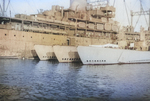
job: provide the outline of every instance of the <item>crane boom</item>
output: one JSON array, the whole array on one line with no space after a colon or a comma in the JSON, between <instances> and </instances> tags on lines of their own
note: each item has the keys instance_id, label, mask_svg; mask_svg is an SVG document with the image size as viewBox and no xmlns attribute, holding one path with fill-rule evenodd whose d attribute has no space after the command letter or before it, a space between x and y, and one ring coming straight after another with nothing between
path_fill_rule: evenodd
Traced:
<instances>
[{"instance_id":1,"label":"crane boom","mask_svg":"<svg viewBox=\"0 0 150 101\"><path fill-rule=\"evenodd\" d=\"M149 23L148 28L150 31L150 9L146 11L144 11L143 7L141 2L143 1L139 0L140 2L140 11L136 12L131 11L131 26L134 26L132 25L133 23L133 16L138 16L145 15L149 15Z\"/></svg>"}]
</instances>

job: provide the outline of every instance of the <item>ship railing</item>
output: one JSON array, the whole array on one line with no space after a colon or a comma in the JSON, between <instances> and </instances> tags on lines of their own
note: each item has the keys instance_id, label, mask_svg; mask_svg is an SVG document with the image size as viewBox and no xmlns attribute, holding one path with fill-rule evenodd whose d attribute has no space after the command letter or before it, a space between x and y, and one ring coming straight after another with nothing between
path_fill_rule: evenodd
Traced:
<instances>
[{"instance_id":1,"label":"ship railing","mask_svg":"<svg viewBox=\"0 0 150 101\"><path fill-rule=\"evenodd\" d=\"M56 23L63 24L68 24L69 26L70 23L63 21L50 19L43 18L37 17L38 22L39 21L43 21ZM70 25L74 25L76 24L72 24Z\"/></svg>"},{"instance_id":2,"label":"ship railing","mask_svg":"<svg viewBox=\"0 0 150 101\"><path fill-rule=\"evenodd\" d=\"M24 30L30 31L41 32L54 33L67 34L66 31L60 31L48 29L43 29L39 28L31 27L24 26Z\"/></svg>"}]
</instances>

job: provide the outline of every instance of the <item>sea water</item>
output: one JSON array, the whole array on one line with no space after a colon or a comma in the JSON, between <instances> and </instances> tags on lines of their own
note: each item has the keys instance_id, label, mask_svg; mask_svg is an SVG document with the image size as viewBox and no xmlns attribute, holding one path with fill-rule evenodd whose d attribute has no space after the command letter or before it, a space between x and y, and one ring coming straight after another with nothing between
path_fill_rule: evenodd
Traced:
<instances>
[{"instance_id":1,"label":"sea water","mask_svg":"<svg viewBox=\"0 0 150 101\"><path fill-rule=\"evenodd\" d=\"M84 65L81 63L58 63L58 61L46 61L30 60L8 59L0 59L0 101L57 101L132 101L150 101L150 64L134 64L112 65Z\"/></svg>"}]
</instances>

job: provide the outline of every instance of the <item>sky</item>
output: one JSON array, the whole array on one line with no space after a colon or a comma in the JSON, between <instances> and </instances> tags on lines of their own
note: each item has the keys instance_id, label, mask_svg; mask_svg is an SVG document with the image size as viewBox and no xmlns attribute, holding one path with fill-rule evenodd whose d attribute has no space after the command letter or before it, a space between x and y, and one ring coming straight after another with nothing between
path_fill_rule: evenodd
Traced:
<instances>
[{"instance_id":1,"label":"sky","mask_svg":"<svg viewBox=\"0 0 150 101\"><path fill-rule=\"evenodd\" d=\"M115 20L116 20L122 23L122 25L129 25L129 23L130 20L130 25L131 23L131 15L130 11L132 10L134 12L140 11L140 2L139 2L140 0L125 0L125 3L124 0L116 0L115 6L116 8L116 15ZM146 29L148 29L148 27L147 23L149 23L149 16L147 15L148 16L140 16L140 17L138 24L136 26L137 21L139 17L139 16L134 16L133 19L133 27L135 27L135 30L138 31L140 30L141 25ZM150 0L141 0L142 1L142 5L144 10L147 11L150 9ZM127 11L128 13L127 13L126 12L125 6L126 4ZM146 17L147 21L146 23L145 18ZM128 22L128 18L129 18L129 20ZM127 16L127 15L128 14L128 17Z\"/></svg>"},{"instance_id":2,"label":"sky","mask_svg":"<svg viewBox=\"0 0 150 101\"><path fill-rule=\"evenodd\" d=\"M70 0L10 0L9 8L8 8L7 12L7 16L10 16L10 9L11 11L11 16L14 16L16 14L26 14L28 15L33 14L37 14L40 9L46 10L50 10L53 4L54 5L64 6L66 9L69 8L70 4ZM116 8L116 17L113 19L119 22L121 26L125 26L130 24L132 24L128 22L128 19L131 20L130 11L132 10L136 12L136 11L140 11L140 4L139 2L140 0L110 0L109 4L112 5L114 5ZM146 16L147 21L145 21L145 17L143 16L141 16L138 25L136 26L136 30L139 31L141 25L145 28L147 29L148 26L147 23L148 22L149 24L149 18L150 17ZM142 3L144 10L149 10L150 8L150 0L141 0L142 2ZM138 16L135 16L133 22L133 23L134 28L138 19ZM126 4L127 11L128 13L128 17L126 11L124 3L125 4ZM7 5L9 0L5 0ZM0 0L0 4L2 4L2 1L4 0Z\"/></svg>"}]
</instances>

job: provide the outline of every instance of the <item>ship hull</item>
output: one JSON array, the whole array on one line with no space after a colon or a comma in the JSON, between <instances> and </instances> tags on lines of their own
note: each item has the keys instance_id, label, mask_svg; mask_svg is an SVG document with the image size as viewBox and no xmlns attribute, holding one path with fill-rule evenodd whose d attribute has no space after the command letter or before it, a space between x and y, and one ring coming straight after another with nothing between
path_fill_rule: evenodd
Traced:
<instances>
[{"instance_id":1,"label":"ship hull","mask_svg":"<svg viewBox=\"0 0 150 101\"><path fill-rule=\"evenodd\" d=\"M141 51L129 50L125 50L122 54L120 58L119 57L119 62L122 63L146 63L150 62L150 51Z\"/></svg>"},{"instance_id":2,"label":"ship hull","mask_svg":"<svg viewBox=\"0 0 150 101\"><path fill-rule=\"evenodd\" d=\"M60 35L45 34L33 32L29 32L13 30L0 29L0 56L3 58L8 58L14 56L12 57L20 58L33 59L37 59L38 57L37 53L35 52L34 45L43 45L47 46L62 45L67 45L68 43L67 38L68 40L68 36ZM70 39L72 38L76 40L73 44L78 45L84 45L86 46L90 44L94 41L95 43L111 43L111 41L109 40L101 39L103 40L99 40L93 41L95 40L90 38L71 37ZM72 44L71 41L70 44Z\"/></svg>"},{"instance_id":3,"label":"ship hull","mask_svg":"<svg viewBox=\"0 0 150 101\"><path fill-rule=\"evenodd\" d=\"M53 46L54 52L59 62L67 63L72 62L81 62L78 54L77 49L75 46Z\"/></svg>"},{"instance_id":4,"label":"ship hull","mask_svg":"<svg viewBox=\"0 0 150 101\"><path fill-rule=\"evenodd\" d=\"M81 60L83 64L115 64L132 63L145 63L150 62L150 52L144 51L140 51L128 50L118 49L106 48L94 47L78 46L78 48L77 49Z\"/></svg>"},{"instance_id":5,"label":"ship hull","mask_svg":"<svg viewBox=\"0 0 150 101\"><path fill-rule=\"evenodd\" d=\"M34 48L40 60L44 61L48 60L52 60L56 59L56 57L54 53L53 48L52 46L39 45L35 45Z\"/></svg>"},{"instance_id":6,"label":"ship hull","mask_svg":"<svg viewBox=\"0 0 150 101\"><path fill-rule=\"evenodd\" d=\"M38 57L37 53L35 52L34 45L40 45L51 46L55 44L66 44L67 37L65 36L60 35L44 34L32 32L19 31L13 30L0 29L0 54L1 58L9 58L13 57L20 58L33 59L37 59Z\"/></svg>"}]
</instances>

